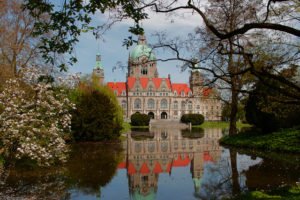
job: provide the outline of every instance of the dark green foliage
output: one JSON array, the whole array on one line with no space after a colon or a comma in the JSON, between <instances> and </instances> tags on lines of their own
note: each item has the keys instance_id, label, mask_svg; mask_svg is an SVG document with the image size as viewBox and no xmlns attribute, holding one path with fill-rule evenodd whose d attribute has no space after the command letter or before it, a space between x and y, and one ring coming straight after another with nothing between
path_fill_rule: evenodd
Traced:
<instances>
[{"instance_id":1,"label":"dark green foliage","mask_svg":"<svg viewBox=\"0 0 300 200\"><path fill-rule=\"evenodd\" d=\"M192 128L192 130L187 130L189 129L183 130L181 132L182 136L186 138L196 139L197 138L202 138L204 135L204 129L200 128Z\"/></svg>"},{"instance_id":2,"label":"dark green foliage","mask_svg":"<svg viewBox=\"0 0 300 200\"><path fill-rule=\"evenodd\" d=\"M77 93L77 98L75 99L76 105L76 110L72 114L72 131L74 139L77 140L91 141L104 140L117 139L120 135L120 131L122 128L122 118L120 114L120 109L114 95L109 92L106 88L100 88L85 87L84 89Z\"/></svg>"},{"instance_id":3,"label":"dark green foliage","mask_svg":"<svg viewBox=\"0 0 300 200\"><path fill-rule=\"evenodd\" d=\"M136 114L131 115L131 125L136 126L148 126L150 121L150 117L148 115L139 113L134 113Z\"/></svg>"},{"instance_id":4,"label":"dark green foliage","mask_svg":"<svg viewBox=\"0 0 300 200\"><path fill-rule=\"evenodd\" d=\"M240 121L245 122L246 120L245 115L245 111L244 106L242 102L241 101L238 105L238 109L236 119L237 117L237 121ZM229 121L230 118L231 106L230 104L225 104L225 105L222 109L222 121Z\"/></svg>"},{"instance_id":5,"label":"dark green foliage","mask_svg":"<svg viewBox=\"0 0 300 200\"><path fill-rule=\"evenodd\" d=\"M246 106L245 108L246 112L246 116L247 122L256 126L262 129L263 133L267 133L272 132L278 130L279 126L279 122L278 120L273 113L268 113L264 112L259 108L257 104L258 104L259 100L258 96L254 95L250 95Z\"/></svg>"},{"instance_id":6,"label":"dark green foliage","mask_svg":"<svg viewBox=\"0 0 300 200\"><path fill-rule=\"evenodd\" d=\"M193 125L201 125L204 121L204 116L200 114L184 114L183 116L182 114L181 121L183 123L191 123Z\"/></svg>"},{"instance_id":7,"label":"dark green foliage","mask_svg":"<svg viewBox=\"0 0 300 200\"><path fill-rule=\"evenodd\" d=\"M110 27L109 23L105 24L101 24L97 27L91 26L92 16L96 11L100 11L102 13L110 9L114 9L118 7L120 15L132 18L135 22L133 26L129 28L129 32L136 34L140 34L144 31L139 25L139 21L148 17L146 13L141 9L136 9L139 1L127 1L123 0L115 1L107 1L91 0L87 2L81 1L65 1L62 5L54 1L47 1L25 0L23 8L28 10L32 17L34 17L36 21L34 25L34 30L32 34L35 36L41 36L41 45L39 46L42 56L47 63L55 64L57 61L55 55L67 53L70 54L69 62L60 64L58 67L63 71L67 71L67 66L77 62L76 57L72 55L74 46L79 40L80 33L91 31L96 38L100 37L99 33ZM128 41L133 41L129 37ZM129 43L124 44L128 47ZM47 20L44 16L48 16Z\"/></svg>"},{"instance_id":8,"label":"dark green foliage","mask_svg":"<svg viewBox=\"0 0 300 200\"><path fill-rule=\"evenodd\" d=\"M264 131L261 133L269 133L277 130L280 128L289 128L300 125L300 107L298 103L289 103L290 99L277 91L259 82L258 82L255 89L249 96L249 98L245 107L246 115L247 122L254 125ZM276 82L271 82L270 84L276 85Z\"/></svg>"},{"instance_id":9,"label":"dark green foliage","mask_svg":"<svg viewBox=\"0 0 300 200\"><path fill-rule=\"evenodd\" d=\"M249 130L246 132L233 136L226 136L220 139L220 143L223 144L233 146L246 148L259 149L267 151L289 152L296 153L300 153L300 129L285 129L280 131L269 134L262 135L258 130Z\"/></svg>"}]
</instances>

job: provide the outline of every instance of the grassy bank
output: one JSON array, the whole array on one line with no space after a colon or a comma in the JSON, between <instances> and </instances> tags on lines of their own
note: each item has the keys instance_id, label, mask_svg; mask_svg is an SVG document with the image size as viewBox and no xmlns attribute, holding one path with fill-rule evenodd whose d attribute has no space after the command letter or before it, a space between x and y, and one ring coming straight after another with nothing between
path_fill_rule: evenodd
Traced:
<instances>
[{"instance_id":1,"label":"grassy bank","mask_svg":"<svg viewBox=\"0 0 300 200\"><path fill-rule=\"evenodd\" d=\"M127 122L123 122L123 126L122 124L123 129L122 129L121 133L126 133L130 131L132 127L133 128L149 128L149 126L133 126L129 123Z\"/></svg>"},{"instance_id":2,"label":"grassy bank","mask_svg":"<svg viewBox=\"0 0 300 200\"><path fill-rule=\"evenodd\" d=\"M242 199L245 200L264 199L272 199L291 200L296 200L300 199L300 187L298 186L295 186L291 187L285 187L279 188L275 190L267 192L263 191L254 191L239 195L237 197L229 199L232 200L238 200Z\"/></svg>"},{"instance_id":3,"label":"grassy bank","mask_svg":"<svg viewBox=\"0 0 300 200\"><path fill-rule=\"evenodd\" d=\"M224 145L228 145L238 147L258 149L269 151L287 152L296 153L300 153L300 130L298 129L285 129L269 134L264 135L262 134L248 132L246 133L241 133L237 135L233 136L226 136L222 138L221 137L220 143Z\"/></svg>"},{"instance_id":4,"label":"grassy bank","mask_svg":"<svg viewBox=\"0 0 300 200\"><path fill-rule=\"evenodd\" d=\"M204 128L229 128L229 122L222 122L224 121L218 122L208 121L207 123L206 120L203 124L195 126L191 126L197 128L197 127ZM239 129L245 127L250 127L252 126L248 124L244 124L240 122L237 122L237 128Z\"/></svg>"}]
</instances>

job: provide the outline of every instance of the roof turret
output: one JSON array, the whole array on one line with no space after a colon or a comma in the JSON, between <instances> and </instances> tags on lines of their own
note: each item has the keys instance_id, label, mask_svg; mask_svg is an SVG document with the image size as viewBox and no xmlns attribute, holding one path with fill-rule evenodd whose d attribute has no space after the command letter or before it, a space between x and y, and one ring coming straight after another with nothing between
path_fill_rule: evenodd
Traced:
<instances>
[{"instance_id":1,"label":"roof turret","mask_svg":"<svg viewBox=\"0 0 300 200\"><path fill-rule=\"evenodd\" d=\"M130 60L134 62L138 61L138 58L143 57L141 56L145 56L149 59L147 60L156 60L156 58L152 50L147 44L146 38L145 35L140 35L138 38L138 45L131 51L130 56Z\"/></svg>"},{"instance_id":2,"label":"roof turret","mask_svg":"<svg viewBox=\"0 0 300 200\"><path fill-rule=\"evenodd\" d=\"M97 53L96 56L96 63L94 69L103 69L103 66L101 62L101 57L100 53Z\"/></svg>"}]
</instances>

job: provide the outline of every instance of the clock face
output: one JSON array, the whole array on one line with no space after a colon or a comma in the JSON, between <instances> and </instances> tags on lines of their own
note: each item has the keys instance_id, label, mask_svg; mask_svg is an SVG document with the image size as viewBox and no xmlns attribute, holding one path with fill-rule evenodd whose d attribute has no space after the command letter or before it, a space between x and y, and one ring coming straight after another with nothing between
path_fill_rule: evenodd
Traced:
<instances>
[{"instance_id":1,"label":"clock face","mask_svg":"<svg viewBox=\"0 0 300 200\"><path fill-rule=\"evenodd\" d=\"M148 59L146 58L148 57L144 56L141 58L141 62L144 64L146 64Z\"/></svg>"}]
</instances>

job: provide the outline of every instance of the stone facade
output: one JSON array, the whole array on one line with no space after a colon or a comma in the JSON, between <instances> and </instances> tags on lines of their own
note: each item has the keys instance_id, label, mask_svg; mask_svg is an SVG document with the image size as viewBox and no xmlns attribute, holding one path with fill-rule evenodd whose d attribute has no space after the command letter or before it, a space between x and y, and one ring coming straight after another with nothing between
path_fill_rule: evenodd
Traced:
<instances>
[{"instance_id":1,"label":"stone facade","mask_svg":"<svg viewBox=\"0 0 300 200\"><path fill-rule=\"evenodd\" d=\"M213 88L203 86L203 78L200 71L196 70L191 71L189 85L184 83L173 83L170 76L163 78L159 78L157 67L156 58L151 48L148 47L145 36L141 36L139 36L138 44L132 51L129 56L128 63L128 72L126 82L108 82L107 85L113 90L117 97L119 102L123 109L125 118L130 118L131 115L137 112L148 114L150 116L155 119L177 119L179 120L182 115L188 113L198 113L204 115L206 121L217 121L221 120L221 110L222 105L220 100L218 100L218 92ZM94 74L98 75L97 70L104 69L99 67L94 69Z\"/></svg>"},{"instance_id":2,"label":"stone facade","mask_svg":"<svg viewBox=\"0 0 300 200\"><path fill-rule=\"evenodd\" d=\"M135 139L135 135L139 135L142 133L132 133L127 135L127 139L124 143L124 147L125 151L124 160L119 164L118 168L127 170L129 186L129 190L134 199L154 199L158 188L158 184L159 176L163 174L171 174L173 168L190 166L191 180L194 184L195 192L199 192L202 177L205 164L217 162L221 156L222 148L217 141L222 137L222 130L217 128L213 128L211 129L205 129L203 136L199 135L199 138L195 138L191 139L185 136L181 129L151 129L147 136L148 139L141 140L139 139Z\"/></svg>"}]
</instances>

